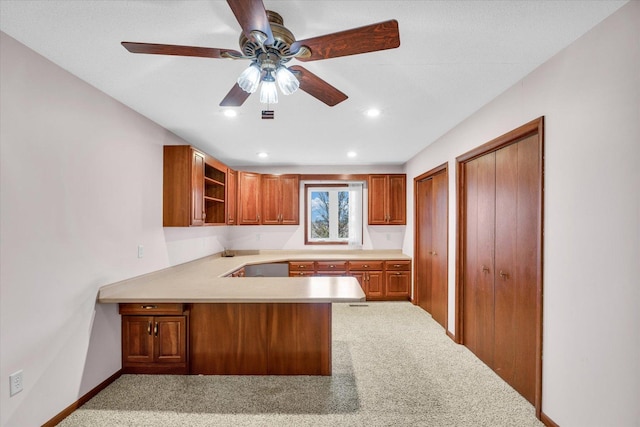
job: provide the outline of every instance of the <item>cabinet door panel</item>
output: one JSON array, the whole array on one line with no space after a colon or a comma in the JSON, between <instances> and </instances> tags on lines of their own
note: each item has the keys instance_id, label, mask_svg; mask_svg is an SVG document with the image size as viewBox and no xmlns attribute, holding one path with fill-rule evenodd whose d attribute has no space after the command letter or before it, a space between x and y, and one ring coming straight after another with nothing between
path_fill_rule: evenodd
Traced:
<instances>
[{"instance_id":1,"label":"cabinet door panel","mask_svg":"<svg viewBox=\"0 0 640 427\"><path fill-rule=\"evenodd\" d=\"M155 317L154 321L155 347L155 361L163 363L182 363L186 362L186 322L184 316L165 316L161 317Z\"/></svg>"},{"instance_id":2,"label":"cabinet door panel","mask_svg":"<svg viewBox=\"0 0 640 427\"><path fill-rule=\"evenodd\" d=\"M373 296L382 296L384 288L384 273L381 271L372 271L366 273L367 280L366 281L366 288L365 293L366 295L373 294Z\"/></svg>"},{"instance_id":3,"label":"cabinet door panel","mask_svg":"<svg viewBox=\"0 0 640 427\"><path fill-rule=\"evenodd\" d=\"M261 223L260 213L261 207L261 178L260 174L247 172L239 172L238 177L238 223L242 225L257 225Z\"/></svg>"},{"instance_id":4,"label":"cabinet door panel","mask_svg":"<svg viewBox=\"0 0 640 427\"><path fill-rule=\"evenodd\" d=\"M409 290L410 274L407 272L394 271L396 272L386 272L386 297L409 297Z\"/></svg>"},{"instance_id":5,"label":"cabinet door panel","mask_svg":"<svg viewBox=\"0 0 640 427\"><path fill-rule=\"evenodd\" d=\"M280 180L279 176L271 175L264 175L261 177L262 199L262 224L269 225L276 225L280 223L280 209L282 197L281 196Z\"/></svg>"},{"instance_id":6,"label":"cabinet door panel","mask_svg":"<svg viewBox=\"0 0 640 427\"><path fill-rule=\"evenodd\" d=\"M203 156L197 152L193 152L192 177L192 198L191 225L204 225L204 176L205 160Z\"/></svg>"},{"instance_id":7,"label":"cabinet door panel","mask_svg":"<svg viewBox=\"0 0 640 427\"><path fill-rule=\"evenodd\" d=\"M368 179L368 216L370 225L378 225L387 224L387 208L386 204L387 186L387 175L370 175Z\"/></svg>"},{"instance_id":8,"label":"cabinet door panel","mask_svg":"<svg viewBox=\"0 0 640 427\"><path fill-rule=\"evenodd\" d=\"M154 361L153 342L153 316L122 316L122 349L123 365L127 365L133 363L150 363Z\"/></svg>"},{"instance_id":9,"label":"cabinet door panel","mask_svg":"<svg viewBox=\"0 0 640 427\"><path fill-rule=\"evenodd\" d=\"M406 224L406 175L390 175L388 178L388 205L387 209L388 213L388 224L397 225L402 225Z\"/></svg>"},{"instance_id":10,"label":"cabinet door panel","mask_svg":"<svg viewBox=\"0 0 640 427\"><path fill-rule=\"evenodd\" d=\"M226 194L227 222L228 225L235 225L237 222L236 214L237 216L236 208L237 186L237 172L229 168L227 174Z\"/></svg>"},{"instance_id":11,"label":"cabinet door panel","mask_svg":"<svg viewBox=\"0 0 640 427\"><path fill-rule=\"evenodd\" d=\"M280 214L281 224L286 225L299 225L299 216L300 208L299 195L300 191L299 186L299 179L298 175L284 175L280 177L281 191L281 205Z\"/></svg>"}]
</instances>

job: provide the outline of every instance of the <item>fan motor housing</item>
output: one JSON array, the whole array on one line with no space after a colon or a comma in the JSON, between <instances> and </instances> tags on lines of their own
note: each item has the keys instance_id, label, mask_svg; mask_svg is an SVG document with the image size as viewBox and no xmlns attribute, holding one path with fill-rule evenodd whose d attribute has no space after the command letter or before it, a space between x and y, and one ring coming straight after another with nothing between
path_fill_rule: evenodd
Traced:
<instances>
[{"instance_id":1,"label":"fan motor housing","mask_svg":"<svg viewBox=\"0 0 640 427\"><path fill-rule=\"evenodd\" d=\"M283 26L283 20L282 16L275 12L267 10L267 15L275 42L273 45L265 46L266 51L265 53L259 43L248 39L242 32L240 36L239 43L242 53L249 57L256 58L262 53L277 54L280 58L280 62L287 62L292 58L286 58L290 53L290 47L295 42L295 38L292 32Z\"/></svg>"}]
</instances>

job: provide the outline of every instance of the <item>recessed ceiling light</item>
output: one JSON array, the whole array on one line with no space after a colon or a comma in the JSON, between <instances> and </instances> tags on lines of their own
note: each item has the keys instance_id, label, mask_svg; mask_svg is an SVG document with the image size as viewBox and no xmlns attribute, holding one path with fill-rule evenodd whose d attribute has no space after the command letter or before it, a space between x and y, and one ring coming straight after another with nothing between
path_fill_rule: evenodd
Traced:
<instances>
[{"instance_id":1,"label":"recessed ceiling light","mask_svg":"<svg viewBox=\"0 0 640 427\"><path fill-rule=\"evenodd\" d=\"M268 157L268 153L266 152L259 152L257 153L258 157L262 158L266 158Z\"/></svg>"},{"instance_id":2,"label":"recessed ceiling light","mask_svg":"<svg viewBox=\"0 0 640 427\"><path fill-rule=\"evenodd\" d=\"M235 110L229 109L225 109L224 111L224 115L227 117L236 117L237 115L237 111Z\"/></svg>"},{"instance_id":3,"label":"recessed ceiling light","mask_svg":"<svg viewBox=\"0 0 640 427\"><path fill-rule=\"evenodd\" d=\"M367 110L366 110L365 114L369 117L376 117L380 115L380 110L375 108L371 108Z\"/></svg>"},{"instance_id":4,"label":"recessed ceiling light","mask_svg":"<svg viewBox=\"0 0 640 427\"><path fill-rule=\"evenodd\" d=\"M357 153L354 151L349 151L347 154L347 155L349 158L353 158L357 156Z\"/></svg>"}]
</instances>

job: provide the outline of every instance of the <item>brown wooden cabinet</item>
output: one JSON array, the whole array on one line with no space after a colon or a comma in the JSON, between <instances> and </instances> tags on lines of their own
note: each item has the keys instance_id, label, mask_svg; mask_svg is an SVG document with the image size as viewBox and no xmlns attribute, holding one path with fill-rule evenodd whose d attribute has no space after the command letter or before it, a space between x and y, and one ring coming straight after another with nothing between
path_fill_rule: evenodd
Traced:
<instances>
[{"instance_id":1,"label":"brown wooden cabinet","mask_svg":"<svg viewBox=\"0 0 640 427\"><path fill-rule=\"evenodd\" d=\"M408 299L410 296L411 268L411 261L405 260L398 261L385 261L385 299Z\"/></svg>"},{"instance_id":2,"label":"brown wooden cabinet","mask_svg":"<svg viewBox=\"0 0 640 427\"><path fill-rule=\"evenodd\" d=\"M289 277L311 276L315 275L315 261L299 261L293 262L292 260L289 264Z\"/></svg>"},{"instance_id":3,"label":"brown wooden cabinet","mask_svg":"<svg viewBox=\"0 0 640 427\"><path fill-rule=\"evenodd\" d=\"M187 349L188 337L187 332L188 314L184 309L183 304L141 304L128 303L120 305L120 313L122 317L122 365L124 373L188 374L188 360Z\"/></svg>"},{"instance_id":4,"label":"brown wooden cabinet","mask_svg":"<svg viewBox=\"0 0 640 427\"><path fill-rule=\"evenodd\" d=\"M252 172L238 171L237 203L237 223L240 225L257 225L261 224L261 174Z\"/></svg>"},{"instance_id":5,"label":"brown wooden cabinet","mask_svg":"<svg viewBox=\"0 0 640 427\"><path fill-rule=\"evenodd\" d=\"M237 173L235 170L228 168L227 171L226 194L225 203L226 201L227 217L227 225L237 225Z\"/></svg>"},{"instance_id":6,"label":"brown wooden cabinet","mask_svg":"<svg viewBox=\"0 0 640 427\"><path fill-rule=\"evenodd\" d=\"M221 225L226 223L226 166L207 155L190 146L164 146L163 193L163 226L188 226Z\"/></svg>"},{"instance_id":7,"label":"brown wooden cabinet","mask_svg":"<svg viewBox=\"0 0 640 427\"><path fill-rule=\"evenodd\" d=\"M376 299L384 297L384 261L349 261L349 274L357 278L365 294L368 299Z\"/></svg>"},{"instance_id":8,"label":"brown wooden cabinet","mask_svg":"<svg viewBox=\"0 0 640 427\"><path fill-rule=\"evenodd\" d=\"M261 176L262 186L262 225L299 225L299 176L291 174L289 175L271 175L265 174Z\"/></svg>"},{"instance_id":9,"label":"brown wooden cabinet","mask_svg":"<svg viewBox=\"0 0 640 427\"><path fill-rule=\"evenodd\" d=\"M406 225L406 174L375 174L368 177L368 221L369 225Z\"/></svg>"}]
</instances>

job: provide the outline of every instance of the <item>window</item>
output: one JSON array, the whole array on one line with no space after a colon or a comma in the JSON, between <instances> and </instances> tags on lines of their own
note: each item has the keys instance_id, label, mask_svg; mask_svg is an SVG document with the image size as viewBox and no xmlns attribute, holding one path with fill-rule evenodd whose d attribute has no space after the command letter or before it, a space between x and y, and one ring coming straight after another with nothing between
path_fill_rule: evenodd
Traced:
<instances>
[{"instance_id":1,"label":"window","mask_svg":"<svg viewBox=\"0 0 640 427\"><path fill-rule=\"evenodd\" d=\"M308 184L304 186L306 190L305 205L306 209L305 234L305 244L342 244L361 245L362 241L362 184Z\"/></svg>"}]
</instances>

